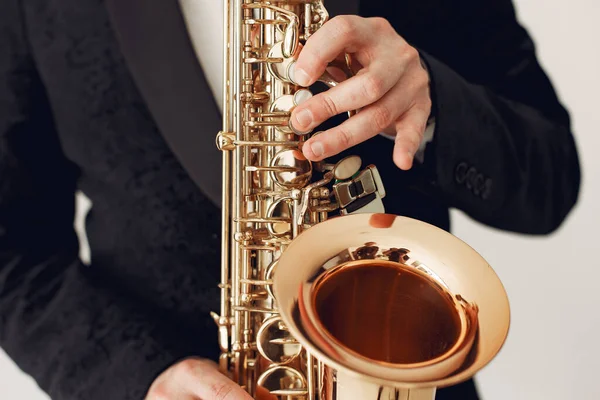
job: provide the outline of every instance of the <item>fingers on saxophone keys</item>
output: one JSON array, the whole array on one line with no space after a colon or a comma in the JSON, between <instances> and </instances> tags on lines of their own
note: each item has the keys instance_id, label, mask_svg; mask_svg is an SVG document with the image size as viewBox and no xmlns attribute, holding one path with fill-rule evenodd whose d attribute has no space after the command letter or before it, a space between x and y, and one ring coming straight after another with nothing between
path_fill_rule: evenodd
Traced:
<instances>
[{"instance_id":1,"label":"fingers on saxophone keys","mask_svg":"<svg viewBox=\"0 0 600 400\"><path fill-rule=\"evenodd\" d=\"M328 64L337 57L340 53L352 53L364 42L369 39L368 35L362 35L364 22L360 17L354 16L339 16L332 19L325 24L310 37L302 49L295 64L290 72L290 78L299 85L306 87L313 84L324 72Z\"/></svg>"},{"instance_id":2,"label":"fingers on saxophone keys","mask_svg":"<svg viewBox=\"0 0 600 400\"><path fill-rule=\"evenodd\" d=\"M396 118L396 114L393 102L390 101L393 97L387 99L384 97L381 101L366 108L352 118L346 121L342 124L312 138L305 143L303 147L304 154L310 161L319 161L323 159L337 154L369 139L375 136L381 132L388 126L392 124Z\"/></svg>"},{"instance_id":3,"label":"fingers on saxophone keys","mask_svg":"<svg viewBox=\"0 0 600 400\"><path fill-rule=\"evenodd\" d=\"M364 70L356 76L351 78L328 90L315 96L298 106L293 112L291 121L294 129L300 132L307 132L336 115L346 112L363 108L381 99L398 81L397 73L390 73L383 70L383 65L374 64L368 70Z\"/></svg>"}]
</instances>

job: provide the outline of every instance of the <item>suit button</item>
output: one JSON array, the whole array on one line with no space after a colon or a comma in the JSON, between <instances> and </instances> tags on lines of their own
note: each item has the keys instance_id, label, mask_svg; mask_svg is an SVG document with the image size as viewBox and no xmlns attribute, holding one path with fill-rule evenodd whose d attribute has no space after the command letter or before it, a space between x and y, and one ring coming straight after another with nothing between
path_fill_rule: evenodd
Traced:
<instances>
[{"instance_id":1,"label":"suit button","mask_svg":"<svg viewBox=\"0 0 600 400\"><path fill-rule=\"evenodd\" d=\"M473 192L476 196L480 195L484 188L485 180L482 174L477 174L474 181L473 188Z\"/></svg>"},{"instance_id":2,"label":"suit button","mask_svg":"<svg viewBox=\"0 0 600 400\"><path fill-rule=\"evenodd\" d=\"M474 186L474 182L477 176L477 171L474 167L470 167L472 168L469 168L466 174L466 186L470 191Z\"/></svg>"},{"instance_id":3,"label":"suit button","mask_svg":"<svg viewBox=\"0 0 600 400\"><path fill-rule=\"evenodd\" d=\"M492 181L489 177L488 179L486 179L483 185L483 187L481 191L481 198L485 200L486 200L491 196L492 188Z\"/></svg>"},{"instance_id":4,"label":"suit button","mask_svg":"<svg viewBox=\"0 0 600 400\"><path fill-rule=\"evenodd\" d=\"M462 162L456 167L455 172L455 179L458 184L463 184L466 178L466 174L467 172L468 166L466 163Z\"/></svg>"}]
</instances>

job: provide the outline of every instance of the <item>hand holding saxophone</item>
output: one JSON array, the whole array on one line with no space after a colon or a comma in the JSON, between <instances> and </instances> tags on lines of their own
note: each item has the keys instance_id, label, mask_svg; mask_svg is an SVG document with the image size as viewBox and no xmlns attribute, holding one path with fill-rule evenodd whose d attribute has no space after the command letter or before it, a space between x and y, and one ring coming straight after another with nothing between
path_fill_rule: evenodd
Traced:
<instances>
[{"instance_id":1,"label":"hand holding saxophone","mask_svg":"<svg viewBox=\"0 0 600 400\"><path fill-rule=\"evenodd\" d=\"M338 16L327 22L309 38L300 53L292 73L294 82L302 86L313 85L326 70L328 64L344 53L350 54L362 67L354 76L315 96L295 108L292 115L292 126L300 132L309 131L333 116L352 110L362 110L340 125L313 137L304 144L303 153L310 161L318 161L336 154L384 132L395 136L393 160L400 169L407 170L412 167L414 156L420 146L431 110L431 101L429 87L429 76L420 59L418 51L399 36L390 24L384 18L364 18L356 16Z\"/></svg>"},{"instance_id":2,"label":"hand holding saxophone","mask_svg":"<svg viewBox=\"0 0 600 400\"><path fill-rule=\"evenodd\" d=\"M193 358L187 358L173 365L156 378L149 390L145 400L248 400L252 400L251 396L239 386L222 373L218 368L217 364L209 360ZM273 397L262 397L267 400Z\"/></svg>"}]
</instances>

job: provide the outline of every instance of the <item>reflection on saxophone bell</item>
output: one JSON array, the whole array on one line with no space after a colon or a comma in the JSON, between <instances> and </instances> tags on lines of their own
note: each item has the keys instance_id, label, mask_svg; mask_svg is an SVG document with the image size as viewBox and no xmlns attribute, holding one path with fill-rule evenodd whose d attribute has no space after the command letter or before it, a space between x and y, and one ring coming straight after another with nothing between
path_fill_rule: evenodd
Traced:
<instances>
[{"instance_id":1,"label":"reflection on saxophone bell","mask_svg":"<svg viewBox=\"0 0 600 400\"><path fill-rule=\"evenodd\" d=\"M213 316L218 326L222 369L255 398L325 400L375 399L434 400L436 389L466 380L491 361L503 345L509 329L509 303L501 282L485 260L465 243L441 229L414 219L386 214L382 203L387 193L375 165L364 166L359 156L350 156L334 163L308 161L298 149L311 133L295 132L289 121L293 108L313 95L309 90L295 84L289 74L303 42L327 21L328 15L322 0L287 0L283 1L225 0L224 87L223 126L216 139L223 156L222 256L221 311ZM336 84L326 75L321 81L330 86Z\"/></svg>"}]
</instances>

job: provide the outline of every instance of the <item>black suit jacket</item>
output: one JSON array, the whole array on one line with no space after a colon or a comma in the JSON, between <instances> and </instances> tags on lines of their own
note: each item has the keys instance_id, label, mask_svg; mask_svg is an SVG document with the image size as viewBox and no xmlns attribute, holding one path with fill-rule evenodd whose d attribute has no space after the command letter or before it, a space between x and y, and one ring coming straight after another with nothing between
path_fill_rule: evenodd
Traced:
<instances>
[{"instance_id":1,"label":"black suit jacket","mask_svg":"<svg viewBox=\"0 0 600 400\"><path fill-rule=\"evenodd\" d=\"M179 358L191 355L217 357L216 329L208 314L219 307L220 163L213 139L220 126L218 112L195 58L176 1L106 0L1 0L0 21L0 345L54 399L141 399L154 377ZM455 207L491 227L528 234L549 234L559 227L577 200L580 180L579 163L568 116L537 60L531 38L517 21L510 0L403 0L369 0L354 10L365 16L383 16L420 51L431 72L433 101L437 122L434 142L428 146L425 164L406 174L392 165L392 143L380 136L353 149L381 169L388 193L385 203L388 212L415 217L449 230L448 208ZM75 190L82 190L94 203L85 223L93 260L88 267L78 259L78 241L73 228ZM457 388L439 391L439 398L475 399L472 381ZM352 12L356 1L328 0L328 7L339 13Z\"/></svg>"}]
</instances>

